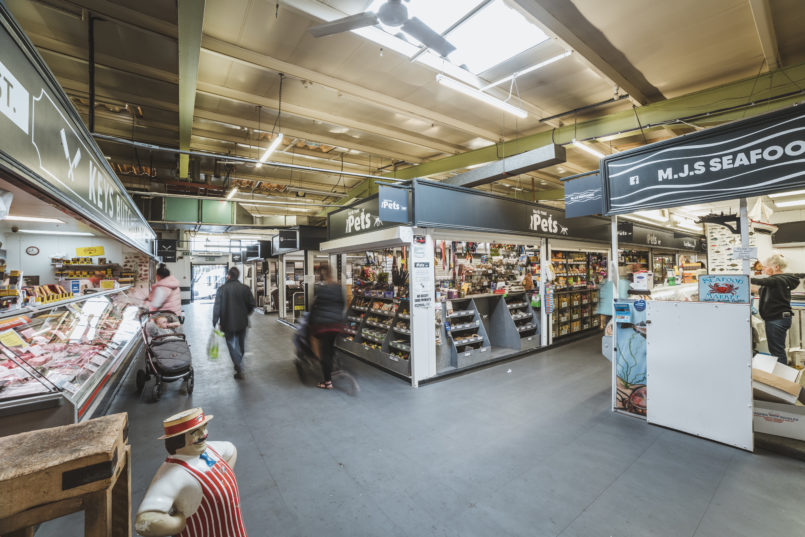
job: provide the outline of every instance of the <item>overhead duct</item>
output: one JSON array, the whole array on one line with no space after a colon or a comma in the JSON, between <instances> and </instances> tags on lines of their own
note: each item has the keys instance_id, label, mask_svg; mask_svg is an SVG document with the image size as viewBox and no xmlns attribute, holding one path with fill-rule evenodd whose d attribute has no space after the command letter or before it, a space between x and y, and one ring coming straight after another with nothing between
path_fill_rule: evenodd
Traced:
<instances>
[{"instance_id":1,"label":"overhead duct","mask_svg":"<svg viewBox=\"0 0 805 537\"><path fill-rule=\"evenodd\" d=\"M551 144L493 162L483 166L444 180L443 183L463 187L471 187L491 183L509 176L514 176L561 163L566 161L565 147L555 144Z\"/></svg>"}]
</instances>

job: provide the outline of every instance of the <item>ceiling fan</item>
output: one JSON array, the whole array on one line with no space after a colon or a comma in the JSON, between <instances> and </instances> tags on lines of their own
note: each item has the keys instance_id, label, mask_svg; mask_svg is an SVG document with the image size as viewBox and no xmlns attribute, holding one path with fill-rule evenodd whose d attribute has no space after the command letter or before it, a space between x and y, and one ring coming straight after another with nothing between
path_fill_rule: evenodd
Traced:
<instances>
[{"instance_id":1,"label":"ceiling fan","mask_svg":"<svg viewBox=\"0 0 805 537\"><path fill-rule=\"evenodd\" d=\"M374 26L379 23L391 27L399 27L402 31L415 39L428 48L437 52L440 56L445 57L455 50L455 46L416 17L408 17L408 10L401 0L388 0L375 12L365 12L349 16L309 28L309 32L316 37L321 37L365 27Z\"/></svg>"}]
</instances>

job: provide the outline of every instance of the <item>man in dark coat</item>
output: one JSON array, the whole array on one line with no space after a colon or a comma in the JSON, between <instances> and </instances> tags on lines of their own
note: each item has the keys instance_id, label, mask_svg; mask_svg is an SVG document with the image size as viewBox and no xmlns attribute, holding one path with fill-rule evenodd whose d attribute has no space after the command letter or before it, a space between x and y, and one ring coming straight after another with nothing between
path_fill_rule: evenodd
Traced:
<instances>
[{"instance_id":1,"label":"man in dark coat","mask_svg":"<svg viewBox=\"0 0 805 537\"><path fill-rule=\"evenodd\" d=\"M220 328L224 333L227 345L235 370L234 377L239 380L244 378L242 361L245 350L245 341L246 331L249 325L248 318L255 306L255 300L250 288L238 281L240 273L236 266L228 270L227 282L217 290L213 312L213 327L217 326L220 321Z\"/></svg>"}]
</instances>

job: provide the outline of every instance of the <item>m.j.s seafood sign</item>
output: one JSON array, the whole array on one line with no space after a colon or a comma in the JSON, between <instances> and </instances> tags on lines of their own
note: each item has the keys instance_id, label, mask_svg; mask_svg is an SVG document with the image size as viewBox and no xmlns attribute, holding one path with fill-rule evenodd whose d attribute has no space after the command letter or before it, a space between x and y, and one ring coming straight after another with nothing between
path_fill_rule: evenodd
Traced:
<instances>
[{"instance_id":1,"label":"m.j.s seafood sign","mask_svg":"<svg viewBox=\"0 0 805 537\"><path fill-rule=\"evenodd\" d=\"M601 175L606 198L605 203L606 215L628 213L645 208L673 207L693 203L759 195L805 185L805 107L799 106L743 121L732 123L630 151L609 156L601 161Z\"/></svg>"}]
</instances>

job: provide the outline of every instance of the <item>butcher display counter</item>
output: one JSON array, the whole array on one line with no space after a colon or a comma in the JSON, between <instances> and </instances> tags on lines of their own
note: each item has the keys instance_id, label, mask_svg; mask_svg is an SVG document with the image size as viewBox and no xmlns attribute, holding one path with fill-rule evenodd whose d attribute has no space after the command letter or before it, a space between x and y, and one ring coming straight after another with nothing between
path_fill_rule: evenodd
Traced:
<instances>
[{"instance_id":1,"label":"butcher display counter","mask_svg":"<svg viewBox=\"0 0 805 537\"><path fill-rule=\"evenodd\" d=\"M47 305L22 308L0 315L0 436L36 429L79 422L103 412L120 383L132 359L142 348L137 306L130 304L123 288L73 298Z\"/></svg>"}]
</instances>

